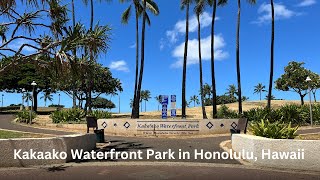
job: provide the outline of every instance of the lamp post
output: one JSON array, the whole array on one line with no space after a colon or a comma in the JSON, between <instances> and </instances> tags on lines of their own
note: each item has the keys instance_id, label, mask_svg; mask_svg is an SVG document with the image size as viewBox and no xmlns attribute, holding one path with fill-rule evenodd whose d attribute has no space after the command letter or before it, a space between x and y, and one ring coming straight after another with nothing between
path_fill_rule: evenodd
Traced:
<instances>
[{"instance_id":1,"label":"lamp post","mask_svg":"<svg viewBox=\"0 0 320 180\"><path fill-rule=\"evenodd\" d=\"M310 116L311 126L313 126L313 120L312 113L312 109L311 94L311 89L310 82L312 81L310 77L309 76L306 78L306 82L308 82L309 97L309 102L310 100L309 104L310 102Z\"/></svg>"},{"instance_id":2,"label":"lamp post","mask_svg":"<svg viewBox=\"0 0 320 180\"><path fill-rule=\"evenodd\" d=\"M2 106L3 108L3 103L4 105L3 100L4 94L2 94L2 101L1 99Z\"/></svg>"},{"instance_id":3,"label":"lamp post","mask_svg":"<svg viewBox=\"0 0 320 180\"><path fill-rule=\"evenodd\" d=\"M59 107L60 105L60 98L61 94L59 92L58 97L59 95L58 102Z\"/></svg>"},{"instance_id":4,"label":"lamp post","mask_svg":"<svg viewBox=\"0 0 320 180\"><path fill-rule=\"evenodd\" d=\"M22 91L22 97L21 110L25 109L24 108L24 98L25 88L23 88Z\"/></svg>"},{"instance_id":5,"label":"lamp post","mask_svg":"<svg viewBox=\"0 0 320 180\"><path fill-rule=\"evenodd\" d=\"M34 80L31 84L33 88L32 89L32 103L30 113L30 121L29 121L31 125L32 123L32 114L34 103L34 96L35 86L37 85L35 81Z\"/></svg>"}]
</instances>

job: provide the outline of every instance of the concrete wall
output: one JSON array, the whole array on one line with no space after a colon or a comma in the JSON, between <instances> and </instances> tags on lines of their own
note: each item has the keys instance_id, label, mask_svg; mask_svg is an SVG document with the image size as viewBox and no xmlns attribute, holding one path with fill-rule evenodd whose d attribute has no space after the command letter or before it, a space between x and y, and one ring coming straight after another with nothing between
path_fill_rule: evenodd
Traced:
<instances>
[{"instance_id":1,"label":"concrete wall","mask_svg":"<svg viewBox=\"0 0 320 180\"><path fill-rule=\"evenodd\" d=\"M64 163L72 161L70 150L73 149L83 149L84 151L88 151L94 149L96 145L96 138L95 134L87 134L85 135L71 135L52 138L42 138L8 139L0 139L0 167L21 167L37 165L43 165ZM21 149L21 152L30 152L31 148L35 152L53 152L54 149L57 152L67 152L67 158L65 159L18 159L20 158L14 159L14 150L18 150ZM24 153L18 153L22 156Z\"/></svg>"},{"instance_id":2,"label":"concrete wall","mask_svg":"<svg viewBox=\"0 0 320 180\"><path fill-rule=\"evenodd\" d=\"M320 140L299 140L277 139L272 139L255 136L239 134L232 135L232 147L234 151L239 152L245 151L246 152L252 152L257 158L257 160L246 160L250 162L250 163L262 166L278 168L298 169L303 170L311 170L320 171L320 152L319 154L320 146ZM291 158L287 159L275 159L276 156L270 156L270 159L266 154L271 151L271 155L279 154L284 152L287 153L295 152L298 156L300 151L300 159L295 159ZM302 158L302 152L304 152L304 158Z\"/></svg>"},{"instance_id":3,"label":"concrete wall","mask_svg":"<svg viewBox=\"0 0 320 180\"><path fill-rule=\"evenodd\" d=\"M238 122L238 119L228 119L194 120L183 120L169 119L165 120L145 119L98 119L98 129L104 129L106 134L115 135L124 135L129 136L140 135L149 136L153 135L162 136L179 136L183 135L187 136L194 135L206 135L219 134L230 133L230 129L237 126Z\"/></svg>"}]
</instances>

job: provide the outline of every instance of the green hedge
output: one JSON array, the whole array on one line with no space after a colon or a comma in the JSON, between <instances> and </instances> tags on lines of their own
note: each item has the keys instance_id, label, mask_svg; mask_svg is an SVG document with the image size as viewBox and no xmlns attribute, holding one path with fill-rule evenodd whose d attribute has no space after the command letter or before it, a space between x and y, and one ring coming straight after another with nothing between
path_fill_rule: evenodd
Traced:
<instances>
[{"instance_id":1,"label":"green hedge","mask_svg":"<svg viewBox=\"0 0 320 180\"><path fill-rule=\"evenodd\" d=\"M95 117L97 119L107 119L111 118L111 113L106 111L98 110L94 110L96 111L92 111L92 113L90 113L90 115Z\"/></svg>"},{"instance_id":2,"label":"green hedge","mask_svg":"<svg viewBox=\"0 0 320 180\"><path fill-rule=\"evenodd\" d=\"M69 109L67 110L58 110L52 113L51 112L50 118L51 118L53 123L65 123L76 122L76 123L81 121L85 116L85 112L83 110L77 109Z\"/></svg>"},{"instance_id":3,"label":"green hedge","mask_svg":"<svg viewBox=\"0 0 320 180\"><path fill-rule=\"evenodd\" d=\"M259 122L254 122L250 124L250 130L254 135L268 138L277 139L294 139L297 135L298 126L293 128L291 127L291 123L288 124L283 122L274 122L272 123L268 120L263 120L263 119Z\"/></svg>"},{"instance_id":4,"label":"green hedge","mask_svg":"<svg viewBox=\"0 0 320 180\"><path fill-rule=\"evenodd\" d=\"M29 122L30 118L30 111L24 110L22 111L17 112L16 117L18 118L18 122L27 123ZM31 115L32 120L36 118L37 114L34 112L32 112Z\"/></svg>"}]
</instances>

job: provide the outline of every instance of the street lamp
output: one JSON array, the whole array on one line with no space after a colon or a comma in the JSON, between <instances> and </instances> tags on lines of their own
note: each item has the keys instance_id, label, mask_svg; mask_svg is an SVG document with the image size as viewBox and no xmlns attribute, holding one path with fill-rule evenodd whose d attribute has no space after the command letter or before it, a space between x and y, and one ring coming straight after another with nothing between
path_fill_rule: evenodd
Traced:
<instances>
[{"instance_id":1,"label":"street lamp","mask_svg":"<svg viewBox=\"0 0 320 180\"><path fill-rule=\"evenodd\" d=\"M35 86L37 85L35 81L34 80L31 84L32 88L33 86L32 93L32 103L30 113L30 124L32 124L32 114L34 103L34 96Z\"/></svg>"},{"instance_id":2,"label":"street lamp","mask_svg":"<svg viewBox=\"0 0 320 180\"><path fill-rule=\"evenodd\" d=\"M22 91L22 99L21 110L25 109L24 108L24 98L25 88L23 88Z\"/></svg>"},{"instance_id":3,"label":"street lamp","mask_svg":"<svg viewBox=\"0 0 320 180\"><path fill-rule=\"evenodd\" d=\"M59 92L58 97L59 95L58 104L60 108L60 98L61 94Z\"/></svg>"},{"instance_id":4,"label":"street lamp","mask_svg":"<svg viewBox=\"0 0 320 180\"><path fill-rule=\"evenodd\" d=\"M312 80L309 76L306 78L306 82L308 83L309 96L310 106L310 116L311 126L313 126L313 120L312 113L312 109L311 94L311 90L310 83Z\"/></svg>"},{"instance_id":5,"label":"street lamp","mask_svg":"<svg viewBox=\"0 0 320 180\"><path fill-rule=\"evenodd\" d=\"M4 105L3 100L4 94L2 94L2 98L1 103L2 101L2 106L3 108L3 103Z\"/></svg>"}]
</instances>

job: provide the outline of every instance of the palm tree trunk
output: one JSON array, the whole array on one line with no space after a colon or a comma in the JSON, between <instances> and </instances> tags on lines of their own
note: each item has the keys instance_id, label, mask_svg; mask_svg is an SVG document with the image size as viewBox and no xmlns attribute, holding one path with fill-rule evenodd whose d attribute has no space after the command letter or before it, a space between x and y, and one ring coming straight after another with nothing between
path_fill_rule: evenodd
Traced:
<instances>
[{"instance_id":1,"label":"palm tree trunk","mask_svg":"<svg viewBox=\"0 0 320 180\"><path fill-rule=\"evenodd\" d=\"M94 15L94 11L93 0L90 0L91 13L90 24L90 30L92 30L93 24Z\"/></svg>"},{"instance_id":2,"label":"palm tree trunk","mask_svg":"<svg viewBox=\"0 0 320 180\"><path fill-rule=\"evenodd\" d=\"M72 0L72 19L73 27L75 27L75 13L74 0ZM73 98L73 108L76 108L76 91L74 87L72 91L73 92L72 96L73 94L72 100ZM73 50L73 55L75 58L74 60L76 60L76 53L76 49ZM73 73L74 75L74 72Z\"/></svg>"},{"instance_id":3,"label":"palm tree trunk","mask_svg":"<svg viewBox=\"0 0 320 180\"><path fill-rule=\"evenodd\" d=\"M145 56L144 58L145 51L144 53L145 43L145 35L146 17L146 1L144 1L143 4L143 14L142 31L141 48L141 56L140 69L138 85L137 94L135 102L135 108L138 109L139 109L139 102L141 94L141 89L143 77L144 65ZM139 110L134 114L133 118L139 118Z\"/></svg>"},{"instance_id":4,"label":"palm tree trunk","mask_svg":"<svg viewBox=\"0 0 320 180\"><path fill-rule=\"evenodd\" d=\"M300 94L299 93L301 101L301 105L304 105L304 95Z\"/></svg>"},{"instance_id":5,"label":"palm tree trunk","mask_svg":"<svg viewBox=\"0 0 320 180\"><path fill-rule=\"evenodd\" d=\"M260 102L261 100L261 91L260 93Z\"/></svg>"},{"instance_id":6,"label":"palm tree trunk","mask_svg":"<svg viewBox=\"0 0 320 180\"><path fill-rule=\"evenodd\" d=\"M316 91L314 91L313 93L312 91L314 98L314 102L317 102L316 97Z\"/></svg>"},{"instance_id":7,"label":"palm tree trunk","mask_svg":"<svg viewBox=\"0 0 320 180\"><path fill-rule=\"evenodd\" d=\"M139 18L138 11L136 8L136 64L135 81L134 94L134 98L133 102L137 101L136 100L137 92L138 81L139 65ZM135 107L135 103L133 103L132 109L131 118L133 118L133 115L136 113L134 112L136 108Z\"/></svg>"},{"instance_id":8,"label":"palm tree trunk","mask_svg":"<svg viewBox=\"0 0 320 180\"><path fill-rule=\"evenodd\" d=\"M273 79L274 63L274 33L275 35L274 29L275 25L274 12L274 4L273 0L270 0L271 4L271 9L272 21L272 25L271 42L271 52L270 69L270 77L269 81L268 98L268 102L267 107L270 111L271 107L271 99L272 93Z\"/></svg>"},{"instance_id":9,"label":"palm tree trunk","mask_svg":"<svg viewBox=\"0 0 320 180\"><path fill-rule=\"evenodd\" d=\"M216 94L216 90L215 73L215 64L214 59L215 61L214 48L214 44L215 38L214 36L215 26L216 8L217 4L216 0L213 0L213 6L212 19L211 36L211 70L212 88L212 100L213 114L213 118L216 118L217 116L217 107ZM209 98L210 100L210 95Z\"/></svg>"},{"instance_id":10,"label":"palm tree trunk","mask_svg":"<svg viewBox=\"0 0 320 180\"><path fill-rule=\"evenodd\" d=\"M146 111L146 100L145 102L145 113Z\"/></svg>"},{"instance_id":11,"label":"palm tree trunk","mask_svg":"<svg viewBox=\"0 0 320 180\"><path fill-rule=\"evenodd\" d=\"M189 24L189 7L190 5L188 1L186 9L186 30L185 41L184 54L183 67L183 71L182 88L182 119L186 119L186 86L186 70L187 62L188 46L188 42Z\"/></svg>"},{"instance_id":12,"label":"palm tree trunk","mask_svg":"<svg viewBox=\"0 0 320 180\"><path fill-rule=\"evenodd\" d=\"M200 20L200 16L198 13L197 17L198 25L198 43L199 59L199 64L200 78L200 82L201 102L202 109L203 119L207 119L206 111L205 108L204 103L203 86L202 68L202 64L201 47L201 31Z\"/></svg>"},{"instance_id":13,"label":"palm tree trunk","mask_svg":"<svg viewBox=\"0 0 320 180\"><path fill-rule=\"evenodd\" d=\"M45 103L45 108L46 106L46 100L44 101Z\"/></svg>"},{"instance_id":14,"label":"palm tree trunk","mask_svg":"<svg viewBox=\"0 0 320 180\"><path fill-rule=\"evenodd\" d=\"M240 32L240 27L241 9L241 0L238 0L238 9L237 26L237 32L236 49L236 58L237 74L238 92L238 110L239 114L242 114L242 101L241 86L241 82L240 65Z\"/></svg>"}]
</instances>

